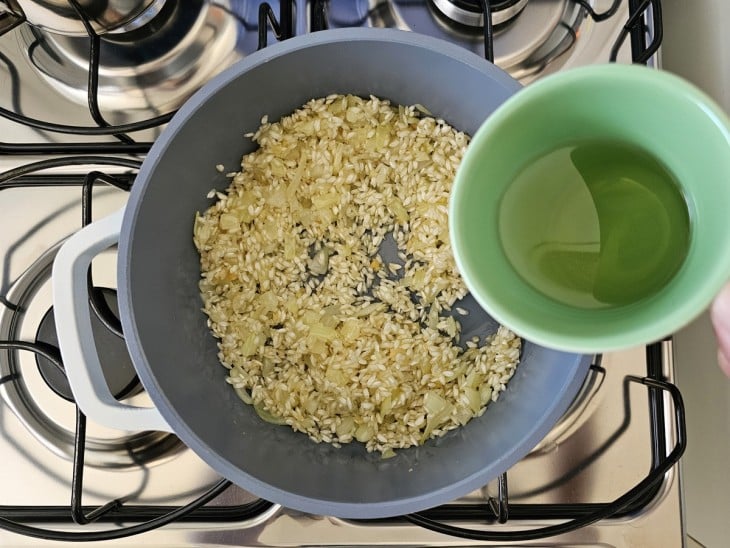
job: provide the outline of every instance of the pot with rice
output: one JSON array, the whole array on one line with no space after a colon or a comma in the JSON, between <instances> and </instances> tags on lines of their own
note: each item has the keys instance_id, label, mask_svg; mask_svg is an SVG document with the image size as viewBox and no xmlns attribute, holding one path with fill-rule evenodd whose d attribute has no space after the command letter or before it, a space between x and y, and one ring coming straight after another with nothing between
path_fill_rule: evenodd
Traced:
<instances>
[{"instance_id":1,"label":"pot with rice","mask_svg":"<svg viewBox=\"0 0 730 548\"><path fill-rule=\"evenodd\" d=\"M185 104L154 144L138 175L125 210L92 225L66 242L54 264L54 294L61 349L78 405L94 420L115 428L170 430L219 473L259 497L306 512L352 518L386 517L421 510L459 497L497 477L535 446L570 404L587 375L590 357L553 351L522 340L493 321L469 298L454 265L448 240L446 206L450 185L469 138L489 114L520 87L506 73L476 55L437 40L404 32L375 29L352 29L311 34L268 47L220 74ZM90 334L84 273L94 255L117 241L120 312L128 350L155 408L134 408L115 401L105 386Z\"/></svg>"}]
</instances>

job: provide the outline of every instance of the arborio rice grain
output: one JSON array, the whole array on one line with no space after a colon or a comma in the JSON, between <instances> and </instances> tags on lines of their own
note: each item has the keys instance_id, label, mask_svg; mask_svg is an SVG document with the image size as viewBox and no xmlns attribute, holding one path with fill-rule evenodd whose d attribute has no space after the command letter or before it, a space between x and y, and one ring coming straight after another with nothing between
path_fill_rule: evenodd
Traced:
<instances>
[{"instance_id":1,"label":"arborio rice grain","mask_svg":"<svg viewBox=\"0 0 730 548\"><path fill-rule=\"evenodd\" d=\"M447 228L447 203L451 184L468 142L468 136L412 107L395 106L377 98L334 95L312 101L275 124L265 118L251 137L260 147L242 158L241 171L232 175L231 185L203 215L196 214L193 239L200 253L202 277L200 287L209 326L219 341L219 359L230 370L227 380L245 403L252 404L265 421L287 424L318 442L339 444L357 440L388 457L394 449L416 445L455 428L482 414L489 400L495 401L516 369L521 340L503 326L485 342L475 338L458 347L461 325L448 311L466 293L451 254ZM379 247L390 232L398 246L400 262L385 263Z\"/></svg>"}]
</instances>

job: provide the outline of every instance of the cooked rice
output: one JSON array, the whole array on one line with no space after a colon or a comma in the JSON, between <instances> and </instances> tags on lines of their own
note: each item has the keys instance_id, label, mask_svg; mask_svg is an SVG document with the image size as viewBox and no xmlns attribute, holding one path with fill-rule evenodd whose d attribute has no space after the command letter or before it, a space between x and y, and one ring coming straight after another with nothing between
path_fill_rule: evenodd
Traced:
<instances>
[{"instance_id":1,"label":"cooked rice","mask_svg":"<svg viewBox=\"0 0 730 548\"><path fill-rule=\"evenodd\" d=\"M448 312L467 292L453 261L447 230L447 203L452 180L468 143L468 136L413 107L393 106L386 100L335 95L313 101L275 124L265 117L252 138L260 148L242 158L241 167L225 193L217 193L218 201L195 219L194 240L201 256L201 292L210 329L219 340L219 359L230 370L227 380L246 403L251 403L265 420L287 424L316 441L337 444L357 440L389 457L394 449L416 445L455 428L482 414L488 401L495 401L516 369L521 340L503 326L484 342L475 338L459 347L460 322ZM392 232L401 263L386 263L379 246Z\"/></svg>"}]
</instances>

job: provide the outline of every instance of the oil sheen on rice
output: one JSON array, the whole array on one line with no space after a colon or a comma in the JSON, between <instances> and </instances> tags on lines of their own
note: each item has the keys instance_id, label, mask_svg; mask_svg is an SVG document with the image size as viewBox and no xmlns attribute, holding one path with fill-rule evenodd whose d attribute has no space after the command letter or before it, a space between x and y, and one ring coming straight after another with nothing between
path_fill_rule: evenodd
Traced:
<instances>
[{"instance_id":1,"label":"oil sheen on rice","mask_svg":"<svg viewBox=\"0 0 730 548\"><path fill-rule=\"evenodd\" d=\"M636 146L610 141L588 141L570 144L551 150L521 169L503 196L498 219L501 243L516 272L533 287L548 297L571 306L583 308L602 308L624 306L649 297L665 287L681 267L688 251L690 240L690 215L679 185L672 173L655 158Z\"/></svg>"}]
</instances>

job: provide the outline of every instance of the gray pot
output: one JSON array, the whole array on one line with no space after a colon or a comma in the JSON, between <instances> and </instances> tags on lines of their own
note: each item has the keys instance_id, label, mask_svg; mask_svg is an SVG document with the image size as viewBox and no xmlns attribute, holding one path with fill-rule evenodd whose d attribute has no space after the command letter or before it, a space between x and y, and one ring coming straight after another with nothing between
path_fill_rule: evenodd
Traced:
<instances>
[{"instance_id":1,"label":"gray pot","mask_svg":"<svg viewBox=\"0 0 730 548\"><path fill-rule=\"evenodd\" d=\"M61 350L78 405L94 421L119 429L155 429L172 431L215 470L250 492L274 502L306 512L352 518L375 518L417 511L452 500L488 483L528 453L546 434L569 405L585 379L591 357L563 353L524 343L522 360L506 391L479 419L421 447L398 451L395 458L383 460L356 442L337 448L312 442L303 434L262 422L250 406L244 405L224 381L227 372L218 362L215 341L208 331L198 292L199 259L192 242L193 213L210 205L206 195L212 187L223 189L229 181L213 167L220 162L232 170L253 146L242 134L254 130L265 113L274 121L312 98L334 93L372 94L402 104L419 103L470 135L498 105L520 88L507 74L475 55L448 43L411 33L390 30L352 29L315 33L277 44L253 55L216 77L184 105L153 146L138 176L125 211L103 219L73 236L58 253L53 272L54 297ZM119 241L118 281L121 318L130 355L156 409L129 408L116 402L104 384L93 342L88 314L85 273L92 256ZM484 333L494 329L494 323L473 306L473 318L482 318L467 330Z\"/></svg>"}]
</instances>

